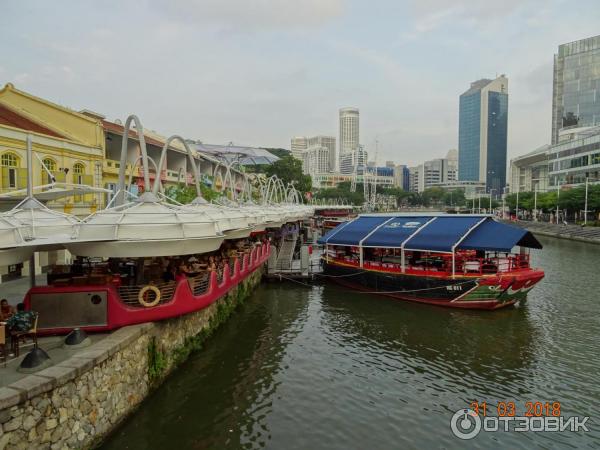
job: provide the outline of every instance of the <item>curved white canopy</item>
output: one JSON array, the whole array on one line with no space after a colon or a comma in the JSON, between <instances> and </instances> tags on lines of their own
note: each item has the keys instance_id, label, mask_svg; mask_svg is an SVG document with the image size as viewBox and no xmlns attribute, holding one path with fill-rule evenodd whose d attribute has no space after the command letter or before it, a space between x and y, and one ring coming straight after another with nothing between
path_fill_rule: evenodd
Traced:
<instances>
[{"instance_id":1,"label":"curved white canopy","mask_svg":"<svg viewBox=\"0 0 600 450\"><path fill-rule=\"evenodd\" d=\"M16 223L15 220L5 214L0 214L0 265L10 265L19 263L28 259L32 254L34 249L30 247L24 246L25 242L20 231L20 224Z\"/></svg>"},{"instance_id":2,"label":"curved white canopy","mask_svg":"<svg viewBox=\"0 0 600 450\"><path fill-rule=\"evenodd\" d=\"M10 221L17 227L21 242L16 244L19 246L25 246L36 247L37 250L42 250L44 246L56 246L65 243L71 242L76 238L77 228L80 222L77 218L69 214L62 213L48 208L37 200L33 198L26 198L14 208L2 215L4 219Z\"/></svg>"},{"instance_id":3,"label":"curved white canopy","mask_svg":"<svg viewBox=\"0 0 600 450\"><path fill-rule=\"evenodd\" d=\"M174 206L160 202L150 193L145 193L140 199L124 205L100 211L86 218L79 227L78 241L66 246L73 253L80 256L119 257L146 257L180 255L210 252L218 249L224 238L215 221L205 213ZM100 239L104 242L86 242Z\"/></svg>"}]
</instances>

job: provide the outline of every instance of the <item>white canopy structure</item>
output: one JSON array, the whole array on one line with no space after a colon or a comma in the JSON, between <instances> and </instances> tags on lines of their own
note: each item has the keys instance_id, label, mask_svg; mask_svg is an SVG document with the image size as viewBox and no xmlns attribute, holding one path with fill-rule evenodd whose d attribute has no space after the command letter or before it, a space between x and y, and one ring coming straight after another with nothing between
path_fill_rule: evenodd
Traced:
<instances>
[{"instance_id":1,"label":"white canopy structure","mask_svg":"<svg viewBox=\"0 0 600 450\"><path fill-rule=\"evenodd\" d=\"M0 217L0 265L10 265L19 263L28 259L33 253L33 247L24 246L26 243L20 230L21 226L10 217L6 217L3 213Z\"/></svg>"},{"instance_id":2,"label":"white canopy structure","mask_svg":"<svg viewBox=\"0 0 600 450\"><path fill-rule=\"evenodd\" d=\"M149 192L136 201L97 212L83 221L79 228L79 240L66 246L73 254L81 256L114 257L145 257L183 255L210 252L218 249L224 239L217 227L215 220L202 213L193 211L184 211L180 208L153 200ZM102 239L102 242L94 242L93 239Z\"/></svg>"},{"instance_id":3,"label":"white canopy structure","mask_svg":"<svg viewBox=\"0 0 600 450\"><path fill-rule=\"evenodd\" d=\"M115 197L117 206L96 212L84 220L79 227L78 241L67 245L68 250L79 256L114 257L146 257L183 255L210 252L218 249L225 237L220 231L215 220L203 212L191 211L163 202L152 192L149 178L148 159L142 124L136 116L130 115L125 124L125 133L123 137L118 191ZM135 122L142 154L145 193L133 202L124 203L126 154L129 130L132 122ZM104 242L96 242L99 238Z\"/></svg>"},{"instance_id":4,"label":"white canopy structure","mask_svg":"<svg viewBox=\"0 0 600 450\"><path fill-rule=\"evenodd\" d=\"M179 140L186 150L188 155L189 163L193 171L195 177L196 197L189 205L180 205L183 212L192 212L196 214L200 213L205 215L215 221L219 231L225 234L225 239L238 239L248 237L253 230L247 216L236 209L208 203L202 196L200 187L199 174L193 154L187 142L181 137L177 135L173 135L167 139L163 147L160 160L157 169L158 173L162 170L169 145L173 140ZM158 176L154 183L153 190L154 195L159 194L160 180Z\"/></svg>"}]
</instances>

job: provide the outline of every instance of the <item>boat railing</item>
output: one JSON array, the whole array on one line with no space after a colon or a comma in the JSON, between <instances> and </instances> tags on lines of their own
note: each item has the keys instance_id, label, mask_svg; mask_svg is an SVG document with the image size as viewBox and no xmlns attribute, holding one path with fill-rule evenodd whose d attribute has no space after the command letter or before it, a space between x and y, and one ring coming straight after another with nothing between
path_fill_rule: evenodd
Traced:
<instances>
[{"instance_id":1,"label":"boat railing","mask_svg":"<svg viewBox=\"0 0 600 450\"><path fill-rule=\"evenodd\" d=\"M194 296L198 296L202 295L208 291L210 284L210 271L206 271L193 277L189 277L188 282L190 286L190 290L191 290Z\"/></svg>"},{"instance_id":2,"label":"boat railing","mask_svg":"<svg viewBox=\"0 0 600 450\"><path fill-rule=\"evenodd\" d=\"M129 306L142 308L146 307L140 302L140 297L143 296L145 301L152 302L154 298L146 298L145 295L141 295L141 291L150 285L130 285L132 286L119 286L118 289L119 297L123 303ZM160 299L157 305L168 303L172 300L177 285L177 281L170 281L161 283L151 284L150 286L156 287L160 292ZM145 289L148 296L152 295L150 290Z\"/></svg>"},{"instance_id":3,"label":"boat railing","mask_svg":"<svg viewBox=\"0 0 600 450\"><path fill-rule=\"evenodd\" d=\"M179 283L178 281L171 281L167 282L159 282L142 285L121 285L117 289L121 302L130 307L143 308L149 307L140 303L140 294L145 287L149 286L156 287L160 292L160 299L156 306L168 303L173 300L175 291ZM238 260L239 273L245 273L252 269L265 257L269 254L269 244L264 244L255 248L248 254L244 254L242 258L233 257L229 259L228 263L223 265L216 270L215 269L217 286L221 286L226 278L224 273L227 269L229 273L228 281L236 275L235 265L235 261ZM196 297L203 295L210 291L213 278L212 271L208 270L186 279L192 294ZM141 298L148 303L152 303L155 298L153 293L154 289L146 289Z\"/></svg>"},{"instance_id":4,"label":"boat railing","mask_svg":"<svg viewBox=\"0 0 600 450\"><path fill-rule=\"evenodd\" d=\"M455 273L461 273L467 275L485 275L511 272L529 269L530 267L528 254L511 254L504 256L497 256L479 257L468 255L457 254L455 261ZM443 255L439 257L419 260L420 262L414 263L409 260L405 268L405 272L419 272L423 271L446 274L452 274L452 259L451 255ZM401 271L402 267L400 263L379 261L363 261L363 267L367 269L380 269L396 271ZM347 256L330 258L336 261L357 266L359 266L359 260L358 255L352 256Z\"/></svg>"}]
</instances>

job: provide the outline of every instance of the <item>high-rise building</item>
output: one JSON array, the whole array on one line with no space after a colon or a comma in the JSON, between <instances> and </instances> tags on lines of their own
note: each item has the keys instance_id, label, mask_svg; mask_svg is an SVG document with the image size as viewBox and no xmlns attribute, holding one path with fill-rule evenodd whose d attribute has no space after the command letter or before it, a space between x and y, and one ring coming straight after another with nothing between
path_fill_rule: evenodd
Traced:
<instances>
[{"instance_id":1,"label":"high-rise building","mask_svg":"<svg viewBox=\"0 0 600 450\"><path fill-rule=\"evenodd\" d=\"M410 191L410 175L408 167L405 165L395 165L393 170L394 186L402 189L406 191Z\"/></svg>"},{"instance_id":2,"label":"high-rise building","mask_svg":"<svg viewBox=\"0 0 600 450\"><path fill-rule=\"evenodd\" d=\"M458 175L460 181L476 181L485 182L487 192L494 191L493 195L500 195L506 183L508 108L508 80L504 74L493 80L483 79L471 83L471 87L460 96L459 122Z\"/></svg>"},{"instance_id":3,"label":"high-rise building","mask_svg":"<svg viewBox=\"0 0 600 450\"><path fill-rule=\"evenodd\" d=\"M324 147L328 149L328 154L329 160L325 172L330 171L332 172L336 170L336 165L337 161L336 154L336 138L333 136L317 135L319 136L309 137L307 141L308 149L315 147Z\"/></svg>"},{"instance_id":4,"label":"high-rise building","mask_svg":"<svg viewBox=\"0 0 600 450\"><path fill-rule=\"evenodd\" d=\"M352 174L356 171L357 174L362 174L367 164L368 155L363 146L359 145L355 151L342 154L340 154L340 161L339 172L342 174Z\"/></svg>"},{"instance_id":5,"label":"high-rise building","mask_svg":"<svg viewBox=\"0 0 600 450\"><path fill-rule=\"evenodd\" d=\"M330 172L329 167L330 159L329 148L322 146L311 146L302 153L303 167L303 173L313 176Z\"/></svg>"},{"instance_id":6,"label":"high-rise building","mask_svg":"<svg viewBox=\"0 0 600 450\"><path fill-rule=\"evenodd\" d=\"M302 160L302 154L308 147L308 139L303 136L297 136L291 138L291 154L298 159Z\"/></svg>"},{"instance_id":7,"label":"high-rise building","mask_svg":"<svg viewBox=\"0 0 600 450\"><path fill-rule=\"evenodd\" d=\"M354 151L358 148L359 142L359 110L356 108L348 107L339 109L339 142L340 156Z\"/></svg>"},{"instance_id":8,"label":"high-rise building","mask_svg":"<svg viewBox=\"0 0 600 450\"><path fill-rule=\"evenodd\" d=\"M600 125L600 35L560 45L554 57L553 93L552 128L551 142L554 144L571 138L569 130ZM561 130L567 131L566 136L561 140Z\"/></svg>"}]
</instances>

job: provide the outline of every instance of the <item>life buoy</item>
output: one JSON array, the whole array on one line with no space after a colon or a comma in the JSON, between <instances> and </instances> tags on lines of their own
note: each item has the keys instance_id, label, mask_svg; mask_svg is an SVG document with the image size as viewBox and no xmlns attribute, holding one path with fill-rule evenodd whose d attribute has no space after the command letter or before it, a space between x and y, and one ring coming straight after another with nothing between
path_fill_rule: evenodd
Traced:
<instances>
[{"instance_id":1,"label":"life buoy","mask_svg":"<svg viewBox=\"0 0 600 450\"><path fill-rule=\"evenodd\" d=\"M138 300L141 305L145 307L152 307L157 305L160 301L161 297L161 293L159 289L155 286L151 285L147 285L141 289L138 296ZM155 293L155 299L150 302L146 301L144 297L145 293L149 291L149 290Z\"/></svg>"}]
</instances>

